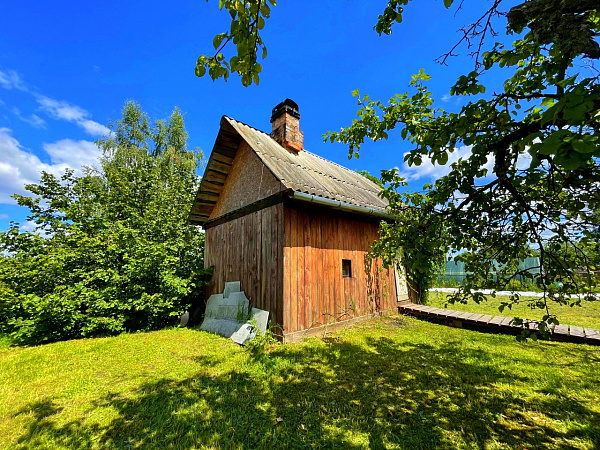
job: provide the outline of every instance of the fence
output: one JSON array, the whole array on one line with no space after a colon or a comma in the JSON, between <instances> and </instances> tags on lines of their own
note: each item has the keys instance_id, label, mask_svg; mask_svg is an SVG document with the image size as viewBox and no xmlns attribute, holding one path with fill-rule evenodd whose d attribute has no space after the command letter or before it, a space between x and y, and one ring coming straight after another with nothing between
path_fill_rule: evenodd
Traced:
<instances>
[{"instance_id":1,"label":"fence","mask_svg":"<svg viewBox=\"0 0 600 450\"><path fill-rule=\"evenodd\" d=\"M438 285L444 285L448 284L455 285L460 285L465 278L467 274L465 270L465 265L463 262L451 260L446 263L445 272L438 276ZM540 260L536 256L519 261L517 270L529 272L534 278L540 273ZM514 278L520 284L527 285L532 284L532 278L528 277L524 274L520 274ZM502 265L495 261L493 263L495 270L489 271L493 279L497 281L497 272L501 271Z\"/></svg>"}]
</instances>

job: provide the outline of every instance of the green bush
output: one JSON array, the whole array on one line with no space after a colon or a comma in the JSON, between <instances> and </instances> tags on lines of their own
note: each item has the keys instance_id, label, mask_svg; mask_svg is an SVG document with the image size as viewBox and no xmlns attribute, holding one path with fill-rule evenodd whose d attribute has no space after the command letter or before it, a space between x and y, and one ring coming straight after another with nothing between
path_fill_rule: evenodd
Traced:
<instances>
[{"instance_id":1,"label":"green bush","mask_svg":"<svg viewBox=\"0 0 600 450\"><path fill-rule=\"evenodd\" d=\"M14 196L18 203L30 209L30 217L37 225L36 233L22 232L15 222L0 237L0 302L0 332L9 333L16 342L29 344L80 337L109 335L126 331L155 329L175 320L191 303L199 301L208 275L203 266L204 233L197 227L189 224L187 220L199 181L196 172L201 161L201 152L186 150L187 133L184 128L182 115L176 110L168 121L157 121L155 127L150 127L146 116L135 103L128 103L123 110L123 119L110 125L113 135L97 142L103 150L99 168L88 168L83 177L75 177L72 171L66 171L60 179L43 172L40 183L26 186L34 197Z\"/></svg>"}]
</instances>

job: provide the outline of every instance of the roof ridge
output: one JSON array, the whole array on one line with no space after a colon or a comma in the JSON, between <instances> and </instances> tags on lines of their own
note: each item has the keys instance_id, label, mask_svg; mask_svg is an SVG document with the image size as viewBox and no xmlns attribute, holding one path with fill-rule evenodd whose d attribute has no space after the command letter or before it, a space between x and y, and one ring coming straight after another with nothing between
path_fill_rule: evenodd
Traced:
<instances>
[{"instance_id":1,"label":"roof ridge","mask_svg":"<svg viewBox=\"0 0 600 450\"><path fill-rule=\"evenodd\" d=\"M223 116L226 117L226 118L252 129L259 132L272 139L272 138L270 135L263 131L257 128L245 123L226 115Z\"/></svg>"}]
</instances>

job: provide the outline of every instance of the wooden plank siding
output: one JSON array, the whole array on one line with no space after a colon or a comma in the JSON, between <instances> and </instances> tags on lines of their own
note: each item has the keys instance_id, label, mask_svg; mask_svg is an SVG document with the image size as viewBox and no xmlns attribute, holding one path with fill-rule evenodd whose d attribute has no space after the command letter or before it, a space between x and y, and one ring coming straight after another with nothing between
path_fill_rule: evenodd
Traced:
<instances>
[{"instance_id":1,"label":"wooden plank siding","mask_svg":"<svg viewBox=\"0 0 600 450\"><path fill-rule=\"evenodd\" d=\"M380 260L366 257L371 245L378 236L379 225L377 221L334 211L288 204L283 209L284 214L283 283L283 325L285 334L300 331L391 309L397 305L396 296L395 274L392 268L381 271L382 265ZM348 278L342 277L342 259L351 260L352 276Z\"/></svg>"},{"instance_id":2,"label":"wooden plank siding","mask_svg":"<svg viewBox=\"0 0 600 450\"><path fill-rule=\"evenodd\" d=\"M212 198L212 203L203 212L208 211L210 215L209 219L214 219L249 205L285 189L284 185L278 181L245 141L241 141L221 192L217 199Z\"/></svg>"},{"instance_id":3,"label":"wooden plank siding","mask_svg":"<svg viewBox=\"0 0 600 450\"><path fill-rule=\"evenodd\" d=\"M283 205L281 203L210 228L205 231L205 267L214 267L212 283L207 289L208 296L224 291L225 282L240 281L241 287L253 306L270 312L270 319L273 324L280 324L284 323L282 306L283 292L283 228Z\"/></svg>"}]
</instances>

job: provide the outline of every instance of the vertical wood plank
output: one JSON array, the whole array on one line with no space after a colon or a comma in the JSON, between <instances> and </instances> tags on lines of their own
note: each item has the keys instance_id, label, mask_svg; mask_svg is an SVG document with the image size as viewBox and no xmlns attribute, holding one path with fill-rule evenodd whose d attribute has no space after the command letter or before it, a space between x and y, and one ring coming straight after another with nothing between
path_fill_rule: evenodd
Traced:
<instances>
[{"instance_id":1,"label":"vertical wood plank","mask_svg":"<svg viewBox=\"0 0 600 450\"><path fill-rule=\"evenodd\" d=\"M256 250L255 246L256 240L256 227L257 223L255 214L250 214L246 216L246 227L244 231L246 234L246 246L243 252L247 253L247 264L243 276L243 282L242 289L246 292L246 296L251 300L253 296L252 288L253 278L253 273L255 272L256 256Z\"/></svg>"},{"instance_id":2,"label":"vertical wood plank","mask_svg":"<svg viewBox=\"0 0 600 450\"><path fill-rule=\"evenodd\" d=\"M298 329L300 330L305 329L306 325L305 321L306 317L305 312L305 304L306 300L305 293L305 273L304 269L305 265L304 222L304 218L305 214L301 211L298 211L297 217L298 217L297 223L298 243L298 303Z\"/></svg>"},{"instance_id":3,"label":"vertical wood plank","mask_svg":"<svg viewBox=\"0 0 600 450\"><path fill-rule=\"evenodd\" d=\"M269 287L273 281L270 279L269 262L271 259L271 250L270 246L271 238L271 223L268 207L258 212L261 216L261 245L259 254L261 271L260 269L259 283L261 288L259 305L260 309L269 310L269 305L266 304Z\"/></svg>"},{"instance_id":4,"label":"vertical wood plank","mask_svg":"<svg viewBox=\"0 0 600 450\"><path fill-rule=\"evenodd\" d=\"M347 222L345 218L342 218L341 223L339 237L338 237L340 245L342 249L342 253L340 259L340 266L341 264L341 259L347 259L347 250L346 246L347 236ZM349 305L349 294L348 290L349 284L348 279L341 276L341 269L340 271L340 275L342 282L342 297L340 300L341 310L339 315L343 314L347 309ZM344 319L348 317L344 316L341 318Z\"/></svg>"},{"instance_id":5,"label":"vertical wood plank","mask_svg":"<svg viewBox=\"0 0 600 450\"><path fill-rule=\"evenodd\" d=\"M290 290L291 315L290 328L290 332L298 331L298 306L299 302L298 289L298 222L297 211L291 208L290 211L291 249L290 272L291 281Z\"/></svg>"},{"instance_id":6,"label":"vertical wood plank","mask_svg":"<svg viewBox=\"0 0 600 450\"><path fill-rule=\"evenodd\" d=\"M287 333L291 328L291 259L291 213L289 209L283 206L284 226L284 233L283 276L283 302L282 306L283 312L283 322L284 332Z\"/></svg>"},{"instance_id":7,"label":"vertical wood plank","mask_svg":"<svg viewBox=\"0 0 600 450\"><path fill-rule=\"evenodd\" d=\"M304 237L304 281L305 289L304 294L305 298L304 305L304 329L309 329L312 325L312 307L313 303L312 286L313 281L312 272L312 260L313 252L311 239L313 223L310 213L304 212L303 215L303 229L302 229Z\"/></svg>"},{"instance_id":8,"label":"vertical wood plank","mask_svg":"<svg viewBox=\"0 0 600 450\"><path fill-rule=\"evenodd\" d=\"M334 249L333 254L333 265L332 269L334 292L332 299L332 307L330 320L334 320L337 315L338 305L342 296L341 283L341 253L339 241L339 218L335 216L332 238L332 244Z\"/></svg>"},{"instance_id":9,"label":"vertical wood plank","mask_svg":"<svg viewBox=\"0 0 600 450\"><path fill-rule=\"evenodd\" d=\"M273 207L274 221L274 237L272 245L272 256L273 260L272 271L272 279L275 280L275 285L272 302L274 312L272 322L274 326L283 327L283 321L282 307L283 301L283 252L284 248L283 219L283 206L281 203ZM280 330L275 331L279 332Z\"/></svg>"},{"instance_id":10,"label":"vertical wood plank","mask_svg":"<svg viewBox=\"0 0 600 450\"><path fill-rule=\"evenodd\" d=\"M325 216L323 221L324 229L325 248L326 248L325 270L326 274L325 281L325 297L323 300L323 310L321 313L321 322L325 325L329 318L329 312L331 303L331 299L333 296L333 282L332 278L333 266L332 268L333 260L331 241L331 228L332 230L331 218Z\"/></svg>"},{"instance_id":11,"label":"vertical wood plank","mask_svg":"<svg viewBox=\"0 0 600 450\"><path fill-rule=\"evenodd\" d=\"M329 293L327 303L327 323L330 323L333 313L334 300L336 293L335 266L336 253L335 252L335 218L333 217L328 217L327 224L328 222L327 231L329 262L328 272L329 280Z\"/></svg>"},{"instance_id":12,"label":"vertical wood plank","mask_svg":"<svg viewBox=\"0 0 600 450\"><path fill-rule=\"evenodd\" d=\"M357 278L361 287L361 294L363 309L364 313L366 314L371 312L368 296L368 291L367 286L365 282L365 271L366 267L365 262L365 257L368 252L368 247L367 226L361 228L360 241L362 248L367 250L361 254L359 263L360 265L360 270L357 274L358 276Z\"/></svg>"},{"instance_id":13,"label":"vertical wood plank","mask_svg":"<svg viewBox=\"0 0 600 450\"><path fill-rule=\"evenodd\" d=\"M315 219L315 228L314 251L315 249L314 265L315 291L315 299L313 321L315 322L315 326L321 326L321 308L323 293L323 261L324 257L322 237L322 216L317 216Z\"/></svg>"}]
</instances>

